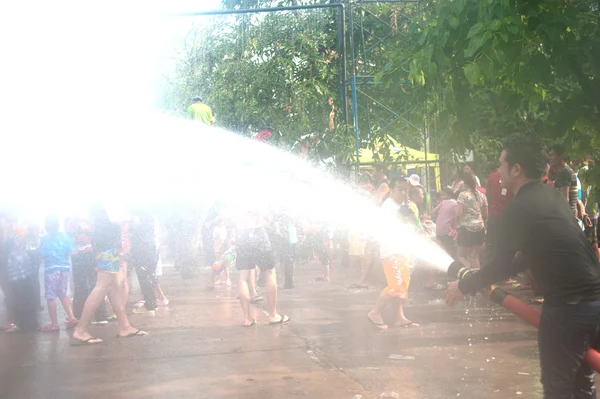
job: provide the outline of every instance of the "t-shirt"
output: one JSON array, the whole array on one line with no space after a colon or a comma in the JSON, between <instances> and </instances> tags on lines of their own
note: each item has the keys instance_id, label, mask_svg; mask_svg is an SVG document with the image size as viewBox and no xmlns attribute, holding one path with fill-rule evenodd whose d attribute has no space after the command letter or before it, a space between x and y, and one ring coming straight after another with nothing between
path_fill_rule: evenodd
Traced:
<instances>
[{"instance_id":1,"label":"t-shirt","mask_svg":"<svg viewBox=\"0 0 600 399\"><path fill-rule=\"evenodd\" d=\"M436 236L448 236L451 231L452 227L452 221L455 215L455 209L457 205L457 201L453 199L442 200L437 216L436 221Z\"/></svg>"},{"instance_id":2,"label":"t-shirt","mask_svg":"<svg viewBox=\"0 0 600 399\"><path fill-rule=\"evenodd\" d=\"M502 187L499 171L496 170L489 175L486 184L486 194L489 206L489 218L500 218L506 205L514 197L513 193Z\"/></svg>"},{"instance_id":3,"label":"t-shirt","mask_svg":"<svg viewBox=\"0 0 600 399\"><path fill-rule=\"evenodd\" d=\"M475 192L469 191L464 191L460 193L457 202L458 203L463 205L463 212L459 222L458 227L463 227L470 231L476 232L484 229L484 224L482 216L482 210L487 208L487 201L486 196L475 190Z\"/></svg>"},{"instance_id":4,"label":"t-shirt","mask_svg":"<svg viewBox=\"0 0 600 399\"><path fill-rule=\"evenodd\" d=\"M45 268L45 272L48 273L56 271L69 271L70 267L69 258L71 254L75 249L72 240L68 234L62 232L58 232L54 234L48 234L42 237L39 250L41 256L44 261Z\"/></svg>"},{"instance_id":5,"label":"t-shirt","mask_svg":"<svg viewBox=\"0 0 600 399\"><path fill-rule=\"evenodd\" d=\"M215 120L212 114L212 111L210 107L202 103L194 103L188 107L187 112L191 119L196 121L200 121L209 126L216 121Z\"/></svg>"},{"instance_id":6,"label":"t-shirt","mask_svg":"<svg viewBox=\"0 0 600 399\"><path fill-rule=\"evenodd\" d=\"M554 187L560 189L565 187L569 187L569 205L574 215L577 216L577 210L578 188L577 176L573 170L567 165L560 170L556 172L555 176Z\"/></svg>"}]
</instances>

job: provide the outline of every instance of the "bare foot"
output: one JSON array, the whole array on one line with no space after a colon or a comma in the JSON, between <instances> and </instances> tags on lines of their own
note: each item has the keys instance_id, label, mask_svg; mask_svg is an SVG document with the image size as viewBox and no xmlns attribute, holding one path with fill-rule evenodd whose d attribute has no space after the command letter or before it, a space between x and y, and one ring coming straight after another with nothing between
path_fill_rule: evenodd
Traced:
<instances>
[{"instance_id":1,"label":"bare foot","mask_svg":"<svg viewBox=\"0 0 600 399\"><path fill-rule=\"evenodd\" d=\"M104 341L103 340L98 338L96 338L90 335L87 331L83 333L79 333L76 329L72 334L72 338L77 341L82 342L87 342L92 344L96 343L100 343Z\"/></svg>"},{"instance_id":2,"label":"bare foot","mask_svg":"<svg viewBox=\"0 0 600 399\"><path fill-rule=\"evenodd\" d=\"M251 327L255 325L256 324L256 320L245 320L243 324L243 327Z\"/></svg>"},{"instance_id":3,"label":"bare foot","mask_svg":"<svg viewBox=\"0 0 600 399\"><path fill-rule=\"evenodd\" d=\"M119 337L123 338L137 336L145 336L149 334L145 331L139 330L131 326L125 330L120 330L118 336Z\"/></svg>"},{"instance_id":4,"label":"bare foot","mask_svg":"<svg viewBox=\"0 0 600 399\"><path fill-rule=\"evenodd\" d=\"M388 328L380 314L378 315L372 311L367 314L368 319L378 328L381 329L386 329Z\"/></svg>"}]
</instances>

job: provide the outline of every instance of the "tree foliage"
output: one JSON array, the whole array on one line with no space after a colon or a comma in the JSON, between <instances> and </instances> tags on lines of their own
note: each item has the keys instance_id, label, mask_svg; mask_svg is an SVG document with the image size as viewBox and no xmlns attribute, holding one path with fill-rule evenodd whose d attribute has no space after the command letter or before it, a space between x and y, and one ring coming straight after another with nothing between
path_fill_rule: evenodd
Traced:
<instances>
[{"instance_id":1,"label":"tree foliage","mask_svg":"<svg viewBox=\"0 0 600 399\"><path fill-rule=\"evenodd\" d=\"M415 86L415 100L431 104L432 116L440 130L438 139L447 147L458 149L473 147L472 137L488 137L500 141L518 132L537 135L546 141L566 140L578 154L589 153L598 143L600 96L600 56L599 3L590 1L552 0L548 1L524 0L456 0L452 1L430 1L422 4L420 15L407 29L407 40L394 51L394 59L380 76L389 82L407 76Z\"/></svg>"}]
</instances>

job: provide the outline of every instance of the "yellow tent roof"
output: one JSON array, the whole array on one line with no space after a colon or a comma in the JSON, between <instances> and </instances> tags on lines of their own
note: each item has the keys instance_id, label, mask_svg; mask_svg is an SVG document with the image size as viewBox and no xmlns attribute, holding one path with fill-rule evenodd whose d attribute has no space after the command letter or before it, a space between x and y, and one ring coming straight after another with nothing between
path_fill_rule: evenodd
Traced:
<instances>
[{"instance_id":1,"label":"yellow tent roof","mask_svg":"<svg viewBox=\"0 0 600 399\"><path fill-rule=\"evenodd\" d=\"M393 160L406 161L410 162L413 161L425 161L425 152L408 147L402 145L388 135L387 138L391 144L390 148L390 155ZM360 163L371 163L375 162L374 157L374 153L377 153L383 146L378 140L375 144L374 151L366 148L360 148ZM427 160L430 161L439 160L439 154L429 153L427 155Z\"/></svg>"}]
</instances>

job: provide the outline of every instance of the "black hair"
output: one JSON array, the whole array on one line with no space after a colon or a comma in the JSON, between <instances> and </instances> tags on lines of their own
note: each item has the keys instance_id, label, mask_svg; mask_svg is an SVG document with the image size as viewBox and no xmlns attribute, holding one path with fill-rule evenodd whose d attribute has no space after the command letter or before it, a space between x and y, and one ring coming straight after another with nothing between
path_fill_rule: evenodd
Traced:
<instances>
[{"instance_id":1,"label":"black hair","mask_svg":"<svg viewBox=\"0 0 600 399\"><path fill-rule=\"evenodd\" d=\"M532 179L537 179L541 178L546 167L547 161L547 155L544 150L543 144L538 139L532 138L522 139L515 139L507 143L504 147L506 154L505 159L511 169L515 164L519 164L526 177ZM553 150L557 155L561 155L554 147ZM561 147L557 149L561 152ZM564 155L564 146L562 152Z\"/></svg>"},{"instance_id":2,"label":"black hair","mask_svg":"<svg viewBox=\"0 0 600 399\"><path fill-rule=\"evenodd\" d=\"M416 194L418 190L422 190L424 193L424 191L423 187L419 186L411 186L409 190L409 197L411 197Z\"/></svg>"},{"instance_id":3,"label":"black hair","mask_svg":"<svg viewBox=\"0 0 600 399\"><path fill-rule=\"evenodd\" d=\"M446 195L446 196L450 198L454 198L455 196L455 194L453 190L449 187L445 187L442 189L442 193Z\"/></svg>"},{"instance_id":4,"label":"black hair","mask_svg":"<svg viewBox=\"0 0 600 399\"><path fill-rule=\"evenodd\" d=\"M193 97L192 102L194 103L198 102L202 102L203 101L202 97L198 96L194 96L196 97Z\"/></svg>"},{"instance_id":5,"label":"black hair","mask_svg":"<svg viewBox=\"0 0 600 399\"><path fill-rule=\"evenodd\" d=\"M381 163L377 163L373 165L376 171L387 173L387 166L385 164Z\"/></svg>"},{"instance_id":6,"label":"black hair","mask_svg":"<svg viewBox=\"0 0 600 399\"><path fill-rule=\"evenodd\" d=\"M58 232L59 228L59 220L57 216L55 215L48 215L45 220L45 227L47 232L50 233L54 233Z\"/></svg>"},{"instance_id":7,"label":"black hair","mask_svg":"<svg viewBox=\"0 0 600 399\"><path fill-rule=\"evenodd\" d=\"M462 179L466 187L471 191L472 191L476 190L477 184L474 174L473 174L469 172L463 172L461 176Z\"/></svg>"},{"instance_id":8,"label":"black hair","mask_svg":"<svg viewBox=\"0 0 600 399\"><path fill-rule=\"evenodd\" d=\"M550 150L554 152L557 156L566 156L566 149L565 145L561 143L557 143L552 146Z\"/></svg>"},{"instance_id":9,"label":"black hair","mask_svg":"<svg viewBox=\"0 0 600 399\"><path fill-rule=\"evenodd\" d=\"M403 177L398 176L391 179L389 186L392 191L398 184L409 184L409 182Z\"/></svg>"}]
</instances>

